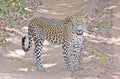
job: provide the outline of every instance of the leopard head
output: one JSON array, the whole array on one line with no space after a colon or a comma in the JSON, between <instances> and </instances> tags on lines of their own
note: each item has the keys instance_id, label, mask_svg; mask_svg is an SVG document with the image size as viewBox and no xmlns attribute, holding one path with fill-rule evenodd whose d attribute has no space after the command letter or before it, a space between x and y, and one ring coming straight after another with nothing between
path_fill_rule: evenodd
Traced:
<instances>
[{"instance_id":1,"label":"leopard head","mask_svg":"<svg viewBox=\"0 0 120 79\"><path fill-rule=\"evenodd\" d=\"M72 23L72 32L77 35L83 35L83 30L85 25L86 27L87 21L87 15L84 16L80 15L75 15L73 16L69 16L64 19L64 23L68 24L66 23Z\"/></svg>"}]
</instances>

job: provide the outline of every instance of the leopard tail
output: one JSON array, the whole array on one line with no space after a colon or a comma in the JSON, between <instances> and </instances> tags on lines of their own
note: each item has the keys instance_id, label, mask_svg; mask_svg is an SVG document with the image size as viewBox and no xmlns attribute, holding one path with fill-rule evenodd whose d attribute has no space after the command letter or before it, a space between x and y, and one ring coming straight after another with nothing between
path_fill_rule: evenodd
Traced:
<instances>
[{"instance_id":1,"label":"leopard tail","mask_svg":"<svg viewBox=\"0 0 120 79\"><path fill-rule=\"evenodd\" d=\"M29 51L29 50L32 46L32 37L30 36L28 37L29 41L28 47L26 48L25 44L26 36L23 36L22 39L22 48L25 52Z\"/></svg>"}]
</instances>

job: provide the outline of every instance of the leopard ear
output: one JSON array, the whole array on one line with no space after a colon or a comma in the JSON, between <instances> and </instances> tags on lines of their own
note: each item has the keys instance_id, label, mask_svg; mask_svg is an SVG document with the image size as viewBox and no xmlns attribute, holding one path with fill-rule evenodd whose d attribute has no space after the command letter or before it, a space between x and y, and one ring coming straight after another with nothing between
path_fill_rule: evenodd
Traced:
<instances>
[{"instance_id":1,"label":"leopard ear","mask_svg":"<svg viewBox=\"0 0 120 79\"><path fill-rule=\"evenodd\" d=\"M67 17L62 21L66 24L72 21L72 17L68 16L69 17Z\"/></svg>"}]
</instances>

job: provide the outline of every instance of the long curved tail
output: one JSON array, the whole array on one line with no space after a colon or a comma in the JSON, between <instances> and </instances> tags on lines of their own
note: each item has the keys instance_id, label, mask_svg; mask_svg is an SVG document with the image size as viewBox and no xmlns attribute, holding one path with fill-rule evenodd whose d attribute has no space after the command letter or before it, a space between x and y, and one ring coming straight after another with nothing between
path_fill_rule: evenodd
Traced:
<instances>
[{"instance_id":1,"label":"long curved tail","mask_svg":"<svg viewBox=\"0 0 120 79\"><path fill-rule=\"evenodd\" d=\"M26 36L25 36L23 37L22 38L22 48L25 52L28 51L29 51L29 50L32 46L32 37L31 36L27 37L29 38L29 43L27 48L26 49L25 42Z\"/></svg>"}]
</instances>

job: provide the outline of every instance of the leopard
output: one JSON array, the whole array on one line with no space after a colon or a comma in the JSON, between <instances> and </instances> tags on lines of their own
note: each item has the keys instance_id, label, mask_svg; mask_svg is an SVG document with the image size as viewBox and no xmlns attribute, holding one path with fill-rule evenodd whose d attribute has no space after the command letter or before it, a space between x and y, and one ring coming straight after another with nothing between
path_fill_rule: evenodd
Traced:
<instances>
[{"instance_id":1,"label":"leopard","mask_svg":"<svg viewBox=\"0 0 120 79\"><path fill-rule=\"evenodd\" d=\"M29 51L33 44L34 41L34 48L33 59L33 63L38 66L38 70L44 72L46 71L45 66L44 68L42 61L42 57L41 59L42 55L43 51L42 52L44 41L46 40L54 44L57 44L62 46L63 52L63 56L65 64L65 69L69 71L73 70L72 69L71 61L69 55L68 57L69 52L68 54L68 49L71 43L73 43L73 50L75 58L75 62L77 66L80 66L80 58L79 58L81 47L83 41L83 37L84 27L86 25L87 21L85 16L79 15L71 15L73 16L68 16L61 20L62 19L56 19L44 17L42 16L33 18L29 23L28 26L28 37L29 43L28 41L28 46L26 47L25 43L26 35L22 37L22 48L25 52Z\"/></svg>"}]
</instances>

